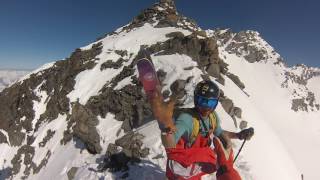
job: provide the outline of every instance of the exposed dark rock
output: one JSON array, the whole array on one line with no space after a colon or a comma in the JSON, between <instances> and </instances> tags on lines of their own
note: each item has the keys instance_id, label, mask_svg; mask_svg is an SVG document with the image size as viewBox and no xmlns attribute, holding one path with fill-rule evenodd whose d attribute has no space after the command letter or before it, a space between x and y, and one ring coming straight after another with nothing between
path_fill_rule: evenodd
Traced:
<instances>
[{"instance_id":1,"label":"exposed dark rock","mask_svg":"<svg viewBox=\"0 0 320 180\"><path fill-rule=\"evenodd\" d=\"M163 82L165 79L167 74L164 70L160 69L157 71L157 76L161 84L162 82L163 84Z\"/></svg>"},{"instance_id":2,"label":"exposed dark rock","mask_svg":"<svg viewBox=\"0 0 320 180\"><path fill-rule=\"evenodd\" d=\"M48 164L49 158L50 158L52 153L50 152L52 151L48 150L45 157L44 156L44 160L43 158L42 160L39 165L40 166L35 166L33 169L33 173L35 174L39 173L41 169L45 166L46 166L47 162Z\"/></svg>"},{"instance_id":3,"label":"exposed dark rock","mask_svg":"<svg viewBox=\"0 0 320 180\"><path fill-rule=\"evenodd\" d=\"M8 145L8 141L6 136L0 131L0 144L5 143L7 143Z\"/></svg>"},{"instance_id":4,"label":"exposed dark rock","mask_svg":"<svg viewBox=\"0 0 320 180\"><path fill-rule=\"evenodd\" d=\"M78 167L72 167L72 168L68 170L67 175L68 176L68 180L73 180L75 175L78 170Z\"/></svg>"},{"instance_id":5,"label":"exposed dark rock","mask_svg":"<svg viewBox=\"0 0 320 180\"><path fill-rule=\"evenodd\" d=\"M225 80L223 76L219 75L218 79L215 80L221 84L221 85L225 85Z\"/></svg>"},{"instance_id":6,"label":"exposed dark rock","mask_svg":"<svg viewBox=\"0 0 320 180\"><path fill-rule=\"evenodd\" d=\"M194 33L199 36L206 37L207 37L207 36L206 32L202 30L197 30L199 31L195 31Z\"/></svg>"},{"instance_id":7,"label":"exposed dark rock","mask_svg":"<svg viewBox=\"0 0 320 180\"><path fill-rule=\"evenodd\" d=\"M171 38L176 38L183 39L185 37L183 33L179 31L175 32L173 32L166 34L166 37Z\"/></svg>"},{"instance_id":8,"label":"exposed dark rock","mask_svg":"<svg viewBox=\"0 0 320 180\"><path fill-rule=\"evenodd\" d=\"M103 171L108 170L112 172L120 171L124 171L129 169L128 165L126 165L130 162L130 158L123 152L118 152L120 153L113 154L110 156L104 159L104 162L98 166L99 171Z\"/></svg>"},{"instance_id":9,"label":"exposed dark rock","mask_svg":"<svg viewBox=\"0 0 320 180\"><path fill-rule=\"evenodd\" d=\"M159 53L156 55L168 55L177 53L189 55L193 60L197 62L200 69L204 68L207 69L210 64L219 64L219 61L223 61L218 57L218 50L216 42L214 39L210 38L199 39L195 33L188 36L183 36L179 33L171 33L167 35L172 38L162 43L158 43L151 46L148 50L153 53Z\"/></svg>"},{"instance_id":10,"label":"exposed dark rock","mask_svg":"<svg viewBox=\"0 0 320 180\"><path fill-rule=\"evenodd\" d=\"M237 122L235 117L241 118L242 114L242 110L238 107L235 107L233 101L225 96L222 92L219 100L222 106L227 113L231 116L234 121L234 124L236 128L237 126Z\"/></svg>"},{"instance_id":11,"label":"exposed dark rock","mask_svg":"<svg viewBox=\"0 0 320 180\"><path fill-rule=\"evenodd\" d=\"M64 132L63 134L63 138L60 140L60 144L65 145L65 144L73 139L73 132L72 128L76 122L75 123L76 119L71 119L71 117L69 114L67 118L68 123L67 124L67 128ZM72 107L73 106L76 104L72 103Z\"/></svg>"},{"instance_id":12,"label":"exposed dark rock","mask_svg":"<svg viewBox=\"0 0 320 180\"><path fill-rule=\"evenodd\" d=\"M177 80L172 83L170 87L170 89L173 95L174 96L178 99L181 99L187 94L185 88L187 82L186 81L186 80L177 79Z\"/></svg>"},{"instance_id":13,"label":"exposed dark rock","mask_svg":"<svg viewBox=\"0 0 320 180\"><path fill-rule=\"evenodd\" d=\"M142 26L146 23L153 24L157 22L157 23L154 27L158 28L169 27L179 27L184 29L193 31L197 31L200 29L194 20L178 14L176 10L175 4L172 0L172 2L161 2L157 3L151 7L144 10L137 16L134 18L130 24L124 27L123 27L121 31L126 31L126 32L130 31L135 28L141 27ZM203 35L203 33L199 31L199 35Z\"/></svg>"},{"instance_id":14,"label":"exposed dark rock","mask_svg":"<svg viewBox=\"0 0 320 180\"><path fill-rule=\"evenodd\" d=\"M227 73L227 75L240 89L244 89L245 87L244 83L242 82L241 81L238 76L235 75L231 73Z\"/></svg>"},{"instance_id":15,"label":"exposed dark rock","mask_svg":"<svg viewBox=\"0 0 320 180\"><path fill-rule=\"evenodd\" d=\"M91 153L96 154L96 153L100 153L102 149L100 145L100 138L99 134L96 129L96 126L98 123L97 117L93 114L90 110L79 103L76 103L73 107L71 119L71 121L77 122L73 128L74 132L74 135L83 141L86 146L87 150Z\"/></svg>"},{"instance_id":16,"label":"exposed dark rock","mask_svg":"<svg viewBox=\"0 0 320 180\"><path fill-rule=\"evenodd\" d=\"M319 76L320 76L320 70L319 70L305 66L306 65L297 65L295 66L290 69L295 70L300 69L298 70L302 72L299 74L298 74L288 71L285 72L285 78L286 78L284 82L282 83L282 87L288 87L288 83L290 82L293 83L297 83L297 84L306 86L308 82L308 80L314 77Z\"/></svg>"},{"instance_id":17,"label":"exposed dark rock","mask_svg":"<svg viewBox=\"0 0 320 180\"><path fill-rule=\"evenodd\" d=\"M43 140L39 143L39 147L44 147L48 141L52 138L55 133L55 132L56 131L48 130L46 135Z\"/></svg>"},{"instance_id":18,"label":"exposed dark rock","mask_svg":"<svg viewBox=\"0 0 320 180\"><path fill-rule=\"evenodd\" d=\"M115 62L112 61L114 60L109 60L102 64L100 68L101 72L102 71L108 68L119 69L121 67L122 67L123 62L127 61L122 58L120 58Z\"/></svg>"},{"instance_id":19,"label":"exposed dark rock","mask_svg":"<svg viewBox=\"0 0 320 180\"><path fill-rule=\"evenodd\" d=\"M142 150L142 140L144 137L143 135L136 133L130 132L124 136L119 139L115 140L115 144L109 144L106 154L106 158L103 163L103 164L98 165L101 167L99 167L100 171L103 171L108 169L112 171L127 170L128 170L128 165L126 165L130 162L139 162L141 158L146 158L149 153L149 149L147 148L143 148ZM121 151L118 150L121 149Z\"/></svg>"},{"instance_id":20,"label":"exposed dark rock","mask_svg":"<svg viewBox=\"0 0 320 180\"><path fill-rule=\"evenodd\" d=\"M209 63L207 70L208 74L214 77L218 78L220 75L220 66L217 64L211 63L210 65Z\"/></svg>"},{"instance_id":21,"label":"exposed dark rock","mask_svg":"<svg viewBox=\"0 0 320 180\"><path fill-rule=\"evenodd\" d=\"M232 100L228 98L220 98L220 102L225 111L229 114L231 114L233 111L234 106Z\"/></svg>"},{"instance_id":22,"label":"exposed dark rock","mask_svg":"<svg viewBox=\"0 0 320 180\"><path fill-rule=\"evenodd\" d=\"M185 67L184 70L189 71L187 70L192 70L194 67L195 66L191 66L189 67Z\"/></svg>"},{"instance_id":23,"label":"exposed dark rock","mask_svg":"<svg viewBox=\"0 0 320 180\"><path fill-rule=\"evenodd\" d=\"M11 131L10 129L8 132L8 133L10 144L13 146L17 146L21 145L23 141L25 138L25 133L16 131L16 130ZM19 125L18 128L21 128Z\"/></svg>"},{"instance_id":24,"label":"exposed dark rock","mask_svg":"<svg viewBox=\"0 0 320 180\"><path fill-rule=\"evenodd\" d=\"M219 65L220 71L221 73L226 75L228 71L228 64L221 60L220 62L219 60Z\"/></svg>"},{"instance_id":25,"label":"exposed dark rock","mask_svg":"<svg viewBox=\"0 0 320 180\"><path fill-rule=\"evenodd\" d=\"M230 53L235 54L239 56L244 55L244 57L247 61L251 63L257 62L268 59L267 50L263 47L258 47L255 45L251 43L254 42L258 42L258 41L257 37L260 36L256 33L258 32L250 31L241 31L234 36L232 40L228 45L225 50Z\"/></svg>"},{"instance_id":26,"label":"exposed dark rock","mask_svg":"<svg viewBox=\"0 0 320 180\"><path fill-rule=\"evenodd\" d=\"M124 66L122 71L110 81L112 82L110 83L112 88L114 88L118 83L119 82L124 79L128 77L133 75L135 71L135 70L132 65L128 66Z\"/></svg>"},{"instance_id":27,"label":"exposed dark rock","mask_svg":"<svg viewBox=\"0 0 320 180\"><path fill-rule=\"evenodd\" d=\"M234 115L239 118L243 117L242 116L242 112L241 108L237 107L234 107L233 112L234 110Z\"/></svg>"},{"instance_id":28,"label":"exposed dark rock","mask_svg":"<svg viewBox=\"0 0 320 180\"><path fill-rule=\"evenodd\" d=\"M319 110L320 105L315 103L315 97L314 93L310 92L308 92L307 97L297 98L292 100L292 105L291 109L297 112L298 111L307 111L307 113L310 109L312 111L316 110Z\"/></svg>"},{"instance_id":29,"label":"exposed dark rock","mask_svg":"<svg viewBox=\"0 0 320 180\"><path fill-rule=\"evenodd\" d=\"M248 122L246 121L241 121L239 127L242 131L244 129L247 128Z\"/></svg>"},{"instance_id":30,"label":"exposed dark rock","mask_svg":"<svg viewBox=\"0 0 320 180\"><path fill-rule=\"evenodd\" d=\"M137 127L145 123L150 121L152 119L152 115L151 108L146 98L142 93L141 86L128 85L119 90L115 90L111 88L105 89L99 96L91 97L86 106L87 108L91 109L96 116L100 115L105 118L106 113L109 112L115 114L115 118L120 121L125 121L122 127L126 131L130 131L133 127Z\"/></svg>"},{"instance_id":31,"label":"exposed dark rock","mask_svg":"<svg viewBox=\"0 0 320 180\"><path fill-rule=\"evenodd\" d=\"M232 39L234 33L229 29L225 30L217 29L215 29L213 34L213 38L214 36L218 41L219 39L219 43L222 45L226 45L225 44Z\"/></svg>"},{"instance_id":32,"label":"exposed dark rock","mask_svg":"<svg viewBox=\"0 0 320 180\"><path fill-rule=\"evenodd\" d=\"M114 52L122 57L127 56L128 56L128 51L126 50L115 50Z\"/></svg>"},{"instance_id":33,"label":"exposed dark rock","mask_svg":"<svg viewBox=\"0 0 320 180\"><path fill-rule=\"evenodd\" d=\"M88 50L76 50L67 60L63 61L58 61L55 66L62 67L51 72L55 76L51 76L52 80L50 83L46 83L43 87L48 91L46 92L50 92L53 90L50 87L54 86L54 93L48 102L47 109L45 113L41 116L41 120L46 119L52 120L57 118L58 114L65 113L69 112L69 99L65 96L72 91L75 83L75 79L76 75L83 71L87 69L92 69L95 65L94 58L101 53L102 47L102 43L92 45L92 49ZM38 121L36 126L37 128L42 121Z\"/></svg>"},{"instance_id":34,"label":"exposed dark rock","mask_svg":"<svg viewBox=\"0 0 320 180\"><path fill-rule=\"evenodd\" d=\"M106 154L107 157L109 157L114 154L121 152L120 151L117 145L116 145L112 143L111 142L108 146Z\"/></svg>"},{"instance_id":35,"label":"exposed dark rock","mask_svg":"<svg viewBox=\"0 0 320 180\"><path fill-rule=\"evenodd\" d=\"M95 64L93 60L97 55L101 53L101 43L97 44L94 44L90 50L83 50L77 49L70 57L62 61L58 61L51 67L31 75L29 78L15 84L0 93L0 129L3 129L8 132L10 144L14 146L20 146L26 136L22 131L23 128L28 132L32 131L32 121L34 118L33 101L40 101L40 97L37 97L34 91L38 86L40 91L46 91L48 95L46 112L40 116L40 120L36 123L35 132L43 121L50 121L57 118L59 114L64 114L69 112L69 99L65 96L73 90L76 75L84 70L92 68ZM21 121L22 117L25 120Z\"/></svg>"},{"instance_id":36,"label":"exposed dark rock","mask_svg":"<svg viewBox=\"0 0 320 180\"><path fill-rule=\"evenodd\" d=\"M145 96L142 92L142 86L136 76L133 76L135 69L135 64L139 58L144 57L140 52L129 66L125 66L122 71L107 84L102 89L100 94L96 96L91 97L87 103L86 108L90 109L96 117L97 116L105 117L108 112L115 114L115 118L120 121L124 121L122 127L126 132L131 130L132 128L140 126L148 122L152 119L152 115L151 108ZM126 85L122 89L116 90L114 88L120 81L131 76L132 84Z\"/></svg>"},{"instance_id":37,"label":"exposed dark rock","mask_svg":"<svg viewBox=\"0 0 320 180\"><path fill-rule=\"evenodd\" d=\"M163 99L166 99L170 97L170 91L168 90L164 90L162 93Z\"/></svg>"},{"instance_id":38,"label":"exposed dark rock","mask_svg":"<svg viewBox=\"0 0 320 180\"><path fill-rule=\"evenodd\" d=\"M18 174L20 171L21 167L21 163L24 163L26 166L25 170L23 171L26 178L27 177L30 175L30 171L31 169L35 169L36 167L35 163L33 162L32 161L35 152L34 147L26 145L25 145L18 149L17 153L11 161L12 167L12 175ZM23 154L24 156L21 155Z\"/></svg>"},{"instance_id":39,"label":"exposed dark rock","mask_svg":"<svg viewBox=\"0 0 320 180\"><path fill-rule=\"evenodd\" d=\"M301 99L293 99L292 101L292 105L291 109L297 112L297 111L301 110L302 111L308 111L308 106L305 102L305 99L303 98L299 98Z\"/></svg>"}]
</instances>

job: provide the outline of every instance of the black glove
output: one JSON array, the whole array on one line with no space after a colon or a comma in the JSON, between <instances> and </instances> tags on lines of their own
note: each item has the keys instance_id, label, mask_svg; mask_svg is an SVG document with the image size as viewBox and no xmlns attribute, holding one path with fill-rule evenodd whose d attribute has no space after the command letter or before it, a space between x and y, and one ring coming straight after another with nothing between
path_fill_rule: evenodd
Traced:
<instances>
[{"instance_id":1,"label":"black glove","mask_svg":"<svg viewBox=\"0 0 320 180\"><path fill-rule=\"evenodd\" d=\"M246 140L250 140L251 138L254 134L254 130L251 126L251 128L245 129L241 131L238 133L237 134L238 138L241 140L245 139Z\"/></svg>"}]
</instances>

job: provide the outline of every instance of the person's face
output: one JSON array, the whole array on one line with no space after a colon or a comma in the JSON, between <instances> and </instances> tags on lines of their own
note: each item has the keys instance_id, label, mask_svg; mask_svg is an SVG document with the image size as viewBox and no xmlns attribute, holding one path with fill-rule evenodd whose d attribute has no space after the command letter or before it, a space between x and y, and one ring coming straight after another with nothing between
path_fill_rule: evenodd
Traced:
<instances>
[{"instance_id":1,"label":"person's face","mask_svg":"<svg viewBox=\"0 0 320 180\"><path fill-rule=\"evenodd\" d=\"M207 117L211 114L209 113L212 113L213 109L200 107L197 107L197 109L199 113L201 116L206 118Z\"/></svg>"}]
</instances>

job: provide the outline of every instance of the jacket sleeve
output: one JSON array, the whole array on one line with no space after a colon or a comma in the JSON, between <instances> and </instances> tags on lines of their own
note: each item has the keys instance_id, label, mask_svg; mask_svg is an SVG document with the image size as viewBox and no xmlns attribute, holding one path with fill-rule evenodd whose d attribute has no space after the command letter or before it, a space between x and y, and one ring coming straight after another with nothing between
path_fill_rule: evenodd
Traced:
<instances>
[{"instance_id":1,"label":"jacket sleeve","mask_svg":"<svg viewBox=\"0 0 320 180\"><path fill-rule=\"evenodd\" d=\"M185 113L181 113L175 121L175 125L177 130L175 133L175 142L177 143L179 139L183 136L185 138L187 138L191 136L193 123L192 116L189 114Z\"/></svg>"}]
</instances>

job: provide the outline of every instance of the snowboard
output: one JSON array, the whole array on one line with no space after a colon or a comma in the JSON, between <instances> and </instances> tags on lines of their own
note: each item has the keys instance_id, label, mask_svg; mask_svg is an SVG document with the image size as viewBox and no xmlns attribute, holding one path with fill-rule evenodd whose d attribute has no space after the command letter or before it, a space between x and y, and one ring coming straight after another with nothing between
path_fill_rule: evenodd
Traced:
<instances>
[{"instance_id":1,"label":"snowboard","mask_svg":"<svg viewBox=\"0 0 320 180\"><path fill-rule=\"evenodd\" d=\"M156 91L158 86L160 85L159 82L155 69L152 63L149 59L145 58L143 58L138 60L137 65L139 77L139 79L143 86L143 88L148 97L152 96Z\"/></svg>"}]
</instances>

